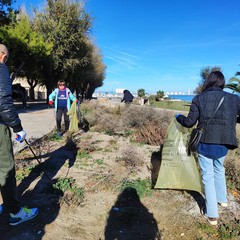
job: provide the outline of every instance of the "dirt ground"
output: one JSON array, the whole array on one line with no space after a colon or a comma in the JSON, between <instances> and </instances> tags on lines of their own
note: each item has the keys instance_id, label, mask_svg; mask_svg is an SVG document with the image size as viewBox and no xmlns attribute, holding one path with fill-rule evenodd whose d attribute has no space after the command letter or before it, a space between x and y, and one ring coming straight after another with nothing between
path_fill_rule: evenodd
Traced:
<instances>
[{"instance_id":1,"label":"dirt ground","mask_svg":"<svg viewBox=\"0 0 240 240\"><path fill-rule=\"evenodd\" d=\"M31 207L39 207L40 211L38 216L32 220L14 227L8 225L8 213L4 212L0 219L0 240L7 240L92 240L111 240L116 239L120 240L181 239L220 239L208 235L203 229L203 225L209 228L200 213L199 207L203 202L203 197L199 193L173 190L151 189L151 195L140 197L138 193L134 187L123 185L128 179L149 179L149 183L154 183L159 169L160 147L133 143L129 139L122 136L111 136L95 132L85 132L81 130L72 136L73 142L66 135L61 139L49 140L49 135L31 145L41 164L38 163L30 150L26 149L16 155L16 161L18 181L18 192L24 205ZM240 217L239 195L229 191L229 208L220 210L221 221L229 221ZM77 197L71 190L64 192L53 190L52 185L60 179L75 179L74 184L84 193L84 198ZM123 154L127 160L127 156L134 156L135 161L127 165L123 163ZM26 174L23 169L31 170ZM32 165L37 166L31 171Z\"/></svg>"}]
</instances>

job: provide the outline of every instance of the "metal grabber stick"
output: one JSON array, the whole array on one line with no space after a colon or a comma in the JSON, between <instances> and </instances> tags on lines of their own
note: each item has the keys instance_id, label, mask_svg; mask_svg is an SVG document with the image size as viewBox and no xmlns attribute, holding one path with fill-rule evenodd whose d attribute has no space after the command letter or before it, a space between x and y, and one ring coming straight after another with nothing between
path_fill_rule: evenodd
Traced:
<instances>
[{"instance_id":1,"label":"metal grabber stick","mask_svg":"<svg viewBox=\"0 0 240 240\"><path fill-rule=\"evenodd\" d=\"M57 128L57 122L56 119L57 121L56 117L56 113L55 108L53 103L52 107L54 115L54 119L56 126L56 130Z\"/></svg>"},{"instance_id":2,"label":"metal grabber stick","mask_svg":"<svg viewBox=\"0 0 240 240\"><path fill-rule=\"evenodd\" d=\"M32 148L26 139L25 140L25 141L27 145L31 151L35 158L39 164L39 166L40 166L42 171L46 176L51 183L52 185L51 179L47 173L45 171L42 166L40 161L32 149Z\"/></svg>"},{"instance_id":3,"label":"metal grabber stick","mask_svg":"<svg viewBox=\"0 0 240 240\"><path fill-rule=\"evenodd\" d=\"M53 105L52 107L54 114L54 118L56 121L56 116L55 107Z\"/></svg>"}]
</instances>

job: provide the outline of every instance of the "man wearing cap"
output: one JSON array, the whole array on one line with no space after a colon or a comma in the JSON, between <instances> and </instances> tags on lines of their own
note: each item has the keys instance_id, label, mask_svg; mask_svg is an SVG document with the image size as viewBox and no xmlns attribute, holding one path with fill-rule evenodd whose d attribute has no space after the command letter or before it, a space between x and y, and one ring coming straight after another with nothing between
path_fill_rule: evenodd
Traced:
<instances>
[{"instance_id":1,"label":"man wearing cap","mask_svg":"<svg viewBox=\"0 0 240 240\"><path fill-rule=\"evenodd\" d=\"M38 213L38 208L33 208L21 207L19 202L17 198L16 189L15 164L14 161L12 141L10 128L12 128L13 132L16 133L16 141L22 142L25 140L26 134L22 127L21 122L14 106L12 98L12 82L10 76L8 67L4 64L8 61L9 54L8 50L6 46L0 43L0 157L0 188L3 201L3 205L0 205L0 215L5 208L9 211L10 215L9 219L10 225L17 225L21 223L29 220L35 217Z\"/></svg>"}]
</instances>

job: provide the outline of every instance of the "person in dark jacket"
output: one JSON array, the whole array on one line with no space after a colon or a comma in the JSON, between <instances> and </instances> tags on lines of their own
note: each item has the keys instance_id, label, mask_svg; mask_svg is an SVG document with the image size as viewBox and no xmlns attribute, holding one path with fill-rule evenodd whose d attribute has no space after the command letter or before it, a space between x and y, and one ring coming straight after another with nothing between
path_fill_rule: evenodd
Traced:
<instances>
[{"instance_id":1,"label":"person in dark jacket","mask_svg":"<svg viewBox=\"0 0 240 240\"><path fill-rule=\"evenodd\" d=\"M214 116L208 124L200 140L200 143L197 150L198 154L198 159L202 174L202 181L204 188L206 209L202 209L205 217L211 225L217 225L217 220L219 216L218 211L218 204L222 207L227 207L228 205L226 183L225 174L224 161L229 149L235 149L238 145L236 135L236 128L237 118L240 113L240 100L239 96L223 91L225 83L224 75L219 71L213 71L209 76L204 83L201 93L193 98L187 118L186 117L177 113L176 118L179 123L185 127L190 128L197 124L200 128L209 119L218 105L222 97L224 96L224 101Z\"/></svg>"},{"instance_id":2,"label":"person in dark jacket","mask_svg":"<svg viewBox=\"0 0 240 240\"><path fill-rule=\"evenodd\" d=\"M8 50L6 46L0 43L0 157L0 188L3 201L3 205L0 205L0 215L3 211L3 208L6 208L10 213L10 217L9 219L10 225L17 225L21 223L29 220L35 217L38 213L38 208L33 208L21 207L19 202L17 198L16 189L15 164L14 165L13 149L11 137L11 133L10 128L12 128L14 133L16 133L16 141L22 142L25 140L26 134L22 127L21 122L19 118L13 103L12 96L12 83L9 72L8 68L5 64L8 58L9 54Z\"/></svg>"},{"instance_id":3,"label":"person in dark jacket","mask_svg":"<svg viewBox=\"0 0 240 240\"><path fill-rule=\"evenodd\" d=\"M124 95L122 100L121 101L121 102L130 103L132 102L134 97L133 96L129 90L124 90L123 93Z\"/></svg>"}]
</instances>

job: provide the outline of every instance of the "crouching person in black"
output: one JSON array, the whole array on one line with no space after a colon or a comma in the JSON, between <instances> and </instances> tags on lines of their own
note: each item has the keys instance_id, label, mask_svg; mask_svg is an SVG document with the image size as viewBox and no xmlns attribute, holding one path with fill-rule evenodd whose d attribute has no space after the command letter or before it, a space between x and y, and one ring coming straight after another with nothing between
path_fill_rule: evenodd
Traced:
<instances>
[{"instance_id":1,"label":"crouching person in black","mask_svg":"<svg viewBox=\"0 0 240 240\"><path fill-rule=\"evenodd\" d=\"M129 90L124 90L123 93L124 95L122 100L120 101L123 102L130 104L133 100L134 97Z\"/></svg>"}]
</instances>

